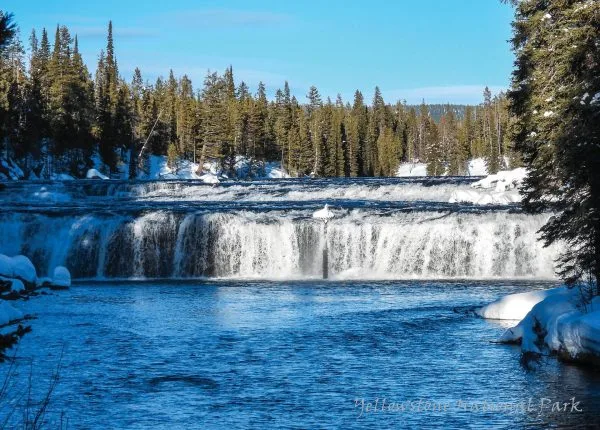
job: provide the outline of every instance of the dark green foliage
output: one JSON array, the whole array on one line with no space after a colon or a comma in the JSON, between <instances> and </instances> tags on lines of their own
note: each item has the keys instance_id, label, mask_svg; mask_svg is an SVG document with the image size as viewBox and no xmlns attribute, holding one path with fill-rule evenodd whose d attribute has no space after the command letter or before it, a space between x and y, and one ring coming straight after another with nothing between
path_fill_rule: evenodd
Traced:
<instances>
[{"instance_id":1,"label":"dark green foliage","mask_svg":"<svg viewBox=\"0 0 600 430\"><path fill-rule=\"evenodd\" d=\"M371 104L367 105L361 92L356 90L352 103L346 105L339 94L334 102L322 96L314 85L309 89L306 103L300 106L286 82L270 102L265 85L260 83L254 95L244 82L236 83L233 68L229 66L223 74L209 73L200 92L196 92L188 76L179 77L171 70L167 79L158 77L153 85L143 80L141 71L136 69L130 83L119 75L112 25L109 21L105 49L100 53L93 81L81 57L76 37L64 26L57 26L53 45L44 29L39 40L34 31L30 38L31 54L29 70L25 70L24 52L9 14L1 14L0 25L4 39L0 54L0 148L3 157L16 160L27 171L42 177L65 171L81 177L91 165L94 154L99 154L105 173L128 171L131 178L137 177L150 155L168 156L170 165L176 169L180 161L189 160L202 166L207 161L216 161L230 177L236 176L236 157L243 156L250 160L251 175L259 173L265 162L279 161L291 176L393 176L401 162L427 162L432 174L464 174L467 160L472 157L485 157L492 171L503 168L505 157L512 164L519 164L519 155L513 151L506 132L509 120L506 99L502 94L492 97L488 90L480 106L434 105L408 106L404 103L387 104L379 87L375 88Z\"/></svg>"},{"instance_id":2,"label":"dark green foliage","mask_svg":"<svg viewBox=\"0 0 600 430\"><path fill-rule=\"evenodd\" d=\"M0 50L1 50L10 44L15 36L17 31L16 24L13 23L13 15L4 11L0 10Z\"/></svg>"},{"instance_id":3,"label":"dark green foliage","mask_svg":"<svg viewBox=\"0 0 600 430\"><path fill-rule=\"evenodd\" d=\"M524 163L530 171L523 189L525 208L532 212L549 211L556 213L541 230L542 237L548 245L558 242L566 244L566 250L560 259L560 274L570 285L586 279L597 285L596 294L600 294L598 283L600 276L600 164L600 28L600 3L580 0L552 0L542 1L524 0L515 4L514 36L512 41L516 55L516 66L513 76L512 90L509 94L514 122L512 133L517 149L522 152Z\"/></svg>"}]
</instances>

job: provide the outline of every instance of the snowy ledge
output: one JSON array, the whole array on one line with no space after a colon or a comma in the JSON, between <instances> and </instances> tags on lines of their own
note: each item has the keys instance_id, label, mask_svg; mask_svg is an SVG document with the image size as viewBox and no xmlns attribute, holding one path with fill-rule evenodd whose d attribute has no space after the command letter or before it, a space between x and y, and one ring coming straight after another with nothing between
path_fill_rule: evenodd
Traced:
<instances>
[{"instance_id":1,"label":"snowy ledge","mask_svg":"<svg viewBox=\"0 0 600 430\"><path fill-rule=\"evenodd\" d=\"M564 287L554 289L509 295L476 310L476 314L487 319L521 320L516 326L507 330L499 339L500 343L520 344L523 353L540 354L554 354L566 361L600 365L600 297L595 297L591 302L584 305L581 291L577 288L569 289Z\"/></svg>"},{"instance_id":2,"label":"snowy ledge","mask_svg":"<svg viewBox=\"0 0 600 430\"><path fill-rule=\"evenodd\" d=\"M71 276L69 272L65 267L59 266L54 269L52 278L42 278L38 277L36 269L31 261L26 256L20 255L12 257L0 254L0 326L8 325L23 318L24 314L10 303L34 294L35 290L42 288L61 289L69 288L71 283Z\"/></svg>"}]
</instances>

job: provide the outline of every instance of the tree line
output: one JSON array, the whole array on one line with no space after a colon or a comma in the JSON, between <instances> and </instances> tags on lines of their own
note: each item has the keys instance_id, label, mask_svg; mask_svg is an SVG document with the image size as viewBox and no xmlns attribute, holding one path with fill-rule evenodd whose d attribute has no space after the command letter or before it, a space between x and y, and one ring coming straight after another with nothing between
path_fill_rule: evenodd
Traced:
<instances>
[{"instance_id":1,"label":"tree line","mask_svg":"<svg viewBox=\"0 0 600 430\"><path fill-rule=\"evenodd\" d=\"M486 87L481 104L458 109L451 105L444 106L438 120L424 102L416 108L401 102L386 104L378 86L369 101L357 90L352 101L324 99L316 87L310 87L305 101L298 100L291 92L287 81L270 101L262 82L253 94L244 81L236 84L231 66L222 73L208 72L200 89L195 89L187 74L177 78L171 70L167 79L160 77L153 83L146 82L138 67L129 81L120 75L115 54L112 23L108 24L107 46L100 52L95 74L90 73L79 52L78 39L64 26L57 26L52 43L45 28L38 35L34 29L29 38L29 61L26 67L25 51L18 37L10 38L0 52L0 148L5 159L16 160L23 169L40 177L48 177L57 172L66 172L80 178L92 164L92 157L98 153L108 172L118 172L127 163L130 177L135 178L148 167L148 155L166 155L172 165L182 160L192 160L201 166L208 160L218 160L225 174L234 175L237 157L246 157L257 174L266 161L280 161L290 176L393 176L401 162L425 162L430 175L459 175L467 173L466 164L471 158L485 157L490 173L519 162L519 155L513 150L507 130L510 120L505 94L493 96Z\"/></svg>"}]
</instances>

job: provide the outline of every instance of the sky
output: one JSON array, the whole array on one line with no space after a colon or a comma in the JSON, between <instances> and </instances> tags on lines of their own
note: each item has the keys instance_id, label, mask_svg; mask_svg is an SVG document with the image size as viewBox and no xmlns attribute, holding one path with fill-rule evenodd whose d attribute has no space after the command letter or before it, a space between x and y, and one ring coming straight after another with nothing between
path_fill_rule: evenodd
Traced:
<instances>
[{"instance_id":1,"label":"sky","mask_svg":"<svg viewBox=\"0 0 600 430\"><path fill-rule=\"evenodd\" d=\"M379 85L386 102L404 100L410 104L420 103L422 99L429 103L480 103L485 85L495 93L508 87L514 58L510 48L512 8L498 0L245 0L213 1L173 0L169 1L107 0L3 0L1 8L13 13L26 45L32 29L48 28L52 42L56 24L67 25L73 34L77 34L82 54L91 72L95 71L98 55L105 46L108 20L113 20L116 57L121 75L129 82L136 65L145 79L152 83L158 76L168 76L170 68L178 76L187 74L199 89L208 70L221 72L232 64L236 82L244 80L254 92L259 81L264 82L270 95L287 80L294 95L303 102L310 86L315 84L324 98L341 94L345 101L351 101L355 90L361 90L367 101L371 100L375 85Z\"/></svg>"}]
</instances>

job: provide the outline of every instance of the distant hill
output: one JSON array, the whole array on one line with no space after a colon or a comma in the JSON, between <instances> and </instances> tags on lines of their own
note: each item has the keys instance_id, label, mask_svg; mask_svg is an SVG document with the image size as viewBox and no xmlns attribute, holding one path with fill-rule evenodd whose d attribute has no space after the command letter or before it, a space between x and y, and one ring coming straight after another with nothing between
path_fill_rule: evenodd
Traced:
<instances>
[{"instance_id":1,"label":"distant hill","mask_svg":"<svg viewBox=\"0 0 600 430\"><path fill-rule=\"evenodd\" d=\"M448 105L446 104L427 104L431 117L437 122L439 122ZM458 119L462 120L464 117L465 110L468 105L450 105L456 115ZM407 105L408 108L414 109L418 112L420 105Z\"/></svg>"}]
</instances>

